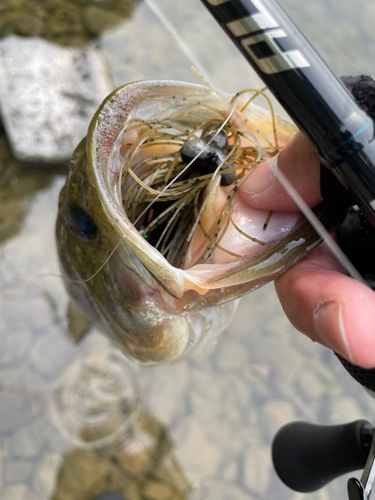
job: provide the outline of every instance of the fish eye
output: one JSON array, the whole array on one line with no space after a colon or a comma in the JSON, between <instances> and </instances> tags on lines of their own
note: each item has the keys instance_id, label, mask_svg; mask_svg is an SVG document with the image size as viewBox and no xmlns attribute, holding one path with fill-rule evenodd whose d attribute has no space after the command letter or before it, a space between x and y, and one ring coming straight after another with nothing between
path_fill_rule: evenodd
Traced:
<instances>
[{"instance_id":1,"label":"fish eye","mask_svg":"<svg viewBox=\"0 0 375 500\"><path fill-rule=\"evenodd\" d=\"M96 238L97 234L97 228L91 217L80 207L76 206L71 206L68 210L67 218L68 226L75 235L82 240L87 242L92 241Z\"/></svg>"}]
</instances>

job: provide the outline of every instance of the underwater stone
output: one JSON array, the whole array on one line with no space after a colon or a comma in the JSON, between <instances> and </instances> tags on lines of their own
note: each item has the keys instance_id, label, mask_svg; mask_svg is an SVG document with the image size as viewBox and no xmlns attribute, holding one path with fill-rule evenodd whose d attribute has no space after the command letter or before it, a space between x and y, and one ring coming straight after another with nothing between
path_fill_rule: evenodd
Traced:
<instances>
[{"instance_id":1,"label":"underwater stone","mask_svg":"<svg viewBox=\"0 0 375 500\"><path fill-rule=\"evenodd\" d=\"M35 468L35 464L31 461L25 460L6 460L4 463L3 478L6 483L21 483L26 481L32 474Z\"/></svg>"},{"instance_id":2,"label":"underwater stone","mask_svg":"<svg viewBox=\"0 0 375 500\"><path fill-rule=\"evenodd\" d=\"M205 480L203 486L199 485L199 488L196 495L195 494L194 499L199 500L251 500L255 498L250 495L248 491L246 493L241 490L238 486L230 482L222 481L221 478L215 478L214 480L210 478Z\"/></svg>"},{"instance_id":3,"label":"underwater stone","mask_svg":"<svg viewBox=\"0 0 375 500\"><path fill-rule=\"evenodd\" d=\"M330 398L328 407L330 420L331 420L332 424L340 424L348 421L352 421L357 420L363 418L363 411L358 403L355 398L348 397L344 397L344 394L339 397Z\"/></svg>"},{"instance_id":4,"label":"underwater stone","mask_svg":"<svg viewBox=\"0 0 375 500\"><path fill-rule=\"evenodd\" d=\"M206 426L202 423L197 422L193 416L188 416L179 427L175 435L179 445L176 451L177 458L182 466L182 470L189 470L189 480L198 483L204 480L206 477L214 475L223 461L224 453L216 443L212 443L207 437L205 432Z\"/></svg>"},{"instance_id":5,"label":"underwater stone","mask_svg":"<svg viewBox=\"0 0 375 500\"><path fill-rule=\"evenodd\" d=\"M291 421L296 420L295 408L289 401L281 399L275 398L266 402L262 409L261 414L264 424L263 428L266 439L270 441L278 430L287 423Z\"/></svg>"},{"instance_id":6,"label":"underwater stone","mask_svg":"<svg viewBox=\"0 0 375 500\"><path fill-rule=\"evenodd\" d=\"M308 400L316 400L322 397L327 394L327 385L319 376L316 371L314 366L314 370L305 368L299 375L298 379L296 380L296 384L302 393L304 398Z\"/></svg>"},{"instance_id":7,"label":"underwater stone","mask_svg":"<svg viewBox=\"0 0 375 500\"><path fill-rule=\"evenodd\" d=\"M36 472L33 476L33 488L38 494L38 498L51 498L53 493L56 488L56 478L60 479L60 469L63 462L63 457L59 454L45 454ZM93 474L96 478L95 473L96 471L93 471Z\"/></svg>"},{"instance_id":8,"label":"underwater stone","mask_svg":"<svg viewBox=\"0 0 375 500\"><path fill-rule=\"evenodd\" d=\"M30 352L30 360L35 371L41 373L46 379L50 380L58 376L68 365L75 358L75 351L74 346L66 336L64 336L62 331L58 330L54 331L51 327L51 331L47 334L39 337L35 342L33 347Z\"/></svg>"},{"instance_id":9,"label":"underwater stone","mask_svg":"<svg viewBox=\"0 0 375 500\"><path fill-rule=\"evenodd\" d=\"M27 486L24 484L16 484L18 485L13 485L8 487L3 494L2 499L3 500L29 500L29 494Z\"/></svg>"},{"instance_id":10,"label":"underwater stone","mask_svg":"<svg viewBox=\"0 0 375 500\"><path fill-rule=\"evenodd\" d=\"M102 101L112 90L112 84L104 62L97 51L92 48L63 48L39 38L23 38L13 34L0 42L0 107L4 126L14 155L21 163L64 163L69 160L73 151L82 138L86 135L87 129L93 115Z\"/></svg>"},{"instance_id":11,"label":"underwater stone","mask_svg":"<svg viewBox=\"0 0 375 500\"><path fill-rule=\"evenodd\" d=\"M0 343L1 347L0 356L0 367L2 368L6 366L12 366L23 361L27 357L32 341L32 336L30 332L24 331L19 332L15 331L9 336L9 330L3 329L0 324Z\"/></svg>"},{"instance_id":12,"label":"underwater stone","mask_svg":"<svg viewBox=\"0 0 375 500\"><path fill-rule=\"evenodd\" d=\"M0 433L9 433L21 427L40 413L41 409L40 398L35 394L29 393L25 387L14 385L9 385L1 384L0 403Z\"/></svg>"},{"instance_id":13,"label":"underwater stone","mask_svg":"<svg viewBox=\"0 0 375 500\"><path fill-rule=\"evenodd\" d=\"M241 342L235 341L230 341L225 344L221 344L217 360L217 364L220 369L224 371L231 370L242 369L246 369L248 366L248 352L244 347Z\"/></svg>"},{"instance_id":14,"label":"underwater stone","mask_svg":"<svg viewBox=\"0 0 375 500\"><path fill-rule=\"evenodd\" d=\"M105 30L111 29L120 24L123 20L121 16L109 11L100 8L95 6L89 6L84 10L83 19L84 24L92 36L97 36Z\"/></svg>"},{"instance_id":15,"label":"underwater stone","mask_svg":"<svg viewBox=\"0 0 375 500\"><path fill-rule=\"evenodd\" d=\"M40 435L36 435L34 431L28 426L20 429L13 434L10 440L9 446L9 450L13 456L21 458L29 458L33 457L38 454L42 446L42 440Z\"/></svg>"},{"instance_id":16,"label":"underwater stone","mask_svg":"<svg viewBox=\"0 0 375 500\"><path fill-rule=\"evenodd\" d=\"M151 481L145 486L144 492L144 496L151 500L166 500L172 498L173 493L169 487L164 483Z\"/></svg>"},{"instance_id":17,"label":"underwater stone","mask_svg":"<svg viewBox=\"0 0 375 500\"><path fill-rule=\"evenodd\" d=\"M244 485L252 491L254 491L260 495L264 495L270 483L271 473L270 461L271 463L270 451L267 446L258 445L252 447L249 451L245 453L244 460L244 478L243 476Z\"/></svg>"}]
</instances>

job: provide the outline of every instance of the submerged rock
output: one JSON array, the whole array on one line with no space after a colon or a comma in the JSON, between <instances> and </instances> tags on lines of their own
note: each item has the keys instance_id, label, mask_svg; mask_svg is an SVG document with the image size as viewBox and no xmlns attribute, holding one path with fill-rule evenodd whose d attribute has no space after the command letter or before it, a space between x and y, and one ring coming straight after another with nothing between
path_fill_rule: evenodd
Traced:
<instances>
[{"instance_id":1,"label":"submerged rock","mask_svg":"<svg viewBox=\"0 0 375 500\"><path fill-rule=\"evenodd\" d=\"M79 46L87 44L90 39L97 36L101 33L120 24L125 19L131 15L136 2L135 0L100 0L100 8L97 0L2 0L0 4L0 38L13 34L24 36L39 36L60 45L69 46Z\"/></svg>"},{"instance_id":2,"label":"submerged rock","mask_svg":"<svg viewBox=\"0 0 375 500\"><path fill-rule=\"evenodd\" d=\"M13 34L0 42L0 104L2 119L13 153L17 160L24 163L63 163L68 161L75 147L84 136L92 116L103 99L112 89L112 84L105 64L98 51L91 47L85 48L63 48L49 42L36 38L23 38Z\"/></svg>"}]
</instances>

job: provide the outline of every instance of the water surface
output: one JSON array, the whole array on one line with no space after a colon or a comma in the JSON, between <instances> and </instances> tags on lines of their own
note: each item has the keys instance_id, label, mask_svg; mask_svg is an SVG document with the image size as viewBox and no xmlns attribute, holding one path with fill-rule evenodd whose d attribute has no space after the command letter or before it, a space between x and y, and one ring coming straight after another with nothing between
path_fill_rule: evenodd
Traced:
<instances>
[{"instance_id":1,"label":"water surface","mask_svg":"<svg viewBox=\"0 0 375 500\"><path fill-rule=\"evenodd\" d=\"M94 328L77 346L69 333L68 298L58 275L59 270L54 241L54 226L59 192L64 182L65 170L52 168L20 168L12 158L2 134L0 147L0 497L4 500L90 500L104 489L113 488L126 494L129 500L191 498L202 500L299 499L307 497L287 489L278 479L271 466L270 445L273 435L281 425L296 418L329 425L365 417L374 422L374 402L346 373L330 351L313 343L293 329L284 315L271 284L241 300L236 319L213 346L176 366L135 370L136 385L129 384L128 365L104 336ZM372 27L375 20L375 8L370 0L351 2L338 0L306 2L283 0L282 4L336 74L373 73L375 46ZM173 38L144 1L135 6L130 17L93 41L103 50L116 86L142 79L172 79L199 82L189 68L190 63ZM161 7L217 86L229 92L263 85L197 0L157 0ZM342 479L311 495L310 499L346 498L346 481ZM74 329L77 336L86 326L81 324Z\"/></svg>"}]
</instances>

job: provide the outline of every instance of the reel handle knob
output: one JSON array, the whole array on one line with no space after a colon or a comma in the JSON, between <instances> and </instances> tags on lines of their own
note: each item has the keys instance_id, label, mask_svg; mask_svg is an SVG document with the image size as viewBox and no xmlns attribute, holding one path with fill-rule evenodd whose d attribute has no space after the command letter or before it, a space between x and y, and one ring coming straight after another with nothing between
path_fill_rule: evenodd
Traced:
<instances>
[{"instance_id":1,"label":"reel handle knob","mask_svg":"<svg viewBox=\"0 0 375 500\"><path fill-rule=\"evenodd\" d=\"M306 493L318 490L334 479L346 473L364 468L370 450L373 431L371 424L365 420L358 420L347 424L334 426L315 425L305 422L292 422L282 427L274 438L272 446L272 456L275 469L281 480L293 490Z\"/></svg>"}]
</instances>

